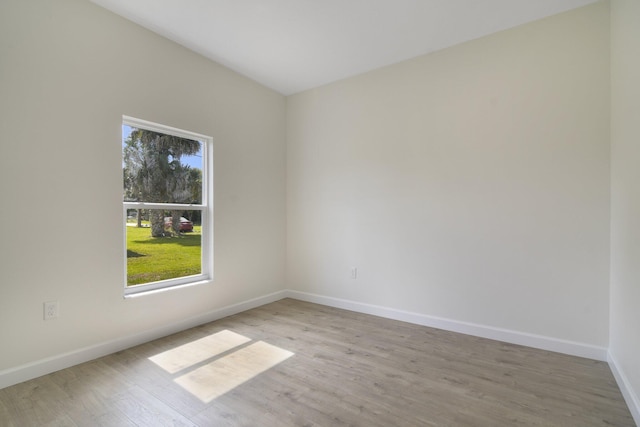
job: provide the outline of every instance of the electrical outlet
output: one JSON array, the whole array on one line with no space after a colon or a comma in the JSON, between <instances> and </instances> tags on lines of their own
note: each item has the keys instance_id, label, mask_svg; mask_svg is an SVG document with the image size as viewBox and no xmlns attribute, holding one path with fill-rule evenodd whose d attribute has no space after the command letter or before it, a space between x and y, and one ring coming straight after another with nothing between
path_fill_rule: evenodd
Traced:
<instances>
[{"instance_id":1,"label":"electrical outlet","mask_svg":"<svg viewBox=\"0 0 640 427\"><path fill-rule=\"evenodd\" d=\"M56 318L59 316L59 305L57 301L53 301L49 302L44 302L44 320L48 320Z\"/></svg>"}]
</instances>

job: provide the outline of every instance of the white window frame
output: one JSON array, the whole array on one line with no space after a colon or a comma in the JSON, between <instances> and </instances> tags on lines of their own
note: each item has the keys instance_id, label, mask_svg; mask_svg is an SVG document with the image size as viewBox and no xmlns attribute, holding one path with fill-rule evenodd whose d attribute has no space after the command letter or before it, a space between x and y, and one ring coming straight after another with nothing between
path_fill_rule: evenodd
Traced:
<instances>
[{"instance_id":1,"label":"white window frame","mask_svg":"<svg viewBox=\"0 0 640 427\"><path fill-rule=\"evenodd\" d=\"M200 204L155 203L137 202L129 202L123 201L123 222L124 293L125 297L148 292L210 282L213 278L213 138L208 136L152 122L122 115L122 125L125 125L202 142L202 200ZM193 275L136 285L127 286L127 248L126 227L128 209L200 210L201 212L202 230L201 239L201 274Z\"/></svg>"}]
</instances>

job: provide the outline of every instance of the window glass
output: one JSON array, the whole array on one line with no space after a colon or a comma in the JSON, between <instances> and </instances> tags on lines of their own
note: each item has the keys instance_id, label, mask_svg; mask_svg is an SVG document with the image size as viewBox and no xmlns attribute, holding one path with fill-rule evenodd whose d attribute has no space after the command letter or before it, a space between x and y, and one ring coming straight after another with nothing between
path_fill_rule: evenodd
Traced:
<instances>
[{"instance_id":1,"label":"window glass","mask_svg":"<svg viewBox=\"0 0 640 427\"><path fill-rule=\"evenodd\" d=\"M126 256L125 293L132 293L210 279L210 260L210 236L211 232L210 209L207 198L206 178L209 174L206 148L211 145L210 137L194 138L197 134L126 117L123 121L122 138L123 201Z\"/></svg>"}]
</instances>

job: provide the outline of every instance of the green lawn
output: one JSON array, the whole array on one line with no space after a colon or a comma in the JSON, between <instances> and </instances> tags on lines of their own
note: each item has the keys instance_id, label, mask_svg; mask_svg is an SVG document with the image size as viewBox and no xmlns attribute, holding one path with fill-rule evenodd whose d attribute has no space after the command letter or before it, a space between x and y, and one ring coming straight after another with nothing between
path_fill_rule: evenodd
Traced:
<instances>
[{"instance_id":1,"label":"green lawn","mask_svg":"<svg viewBox=\"0 0 640 427\"><path fill-rule=\"evenodd\" d=\"M201 273L201 226L194 226L194 231L190 233L184 233L179 237L152 238L150 228L140 228L127 226L127 286L192 275Z\"/></svg>"}]
</instances>

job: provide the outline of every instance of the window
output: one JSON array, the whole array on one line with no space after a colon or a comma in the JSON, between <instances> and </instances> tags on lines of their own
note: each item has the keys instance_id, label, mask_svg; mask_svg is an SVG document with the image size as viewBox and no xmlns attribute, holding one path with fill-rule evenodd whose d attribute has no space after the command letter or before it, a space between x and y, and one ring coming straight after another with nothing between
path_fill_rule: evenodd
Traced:
<instances>
[{"instance_id":1,"label":"window","mask_svg":"<svg viewBox=\"0 0 640 427\"><path fill-rule=\"evenodd\" d=\"M129 117L123 116L122 135L123 203L125 245L125 295L198 282L211 279L212 269L212 138L205 136Z\"/></svg>"}]
</instances>

